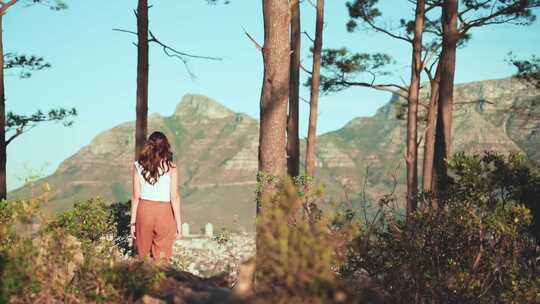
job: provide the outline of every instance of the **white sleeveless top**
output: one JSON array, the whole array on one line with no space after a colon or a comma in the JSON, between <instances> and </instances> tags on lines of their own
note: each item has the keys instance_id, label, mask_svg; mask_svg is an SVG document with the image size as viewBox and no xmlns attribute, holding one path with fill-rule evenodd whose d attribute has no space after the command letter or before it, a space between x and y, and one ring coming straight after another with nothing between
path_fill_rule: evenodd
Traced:
<instances>
[{"instance_id":1,"label":"white sleeveless top","mask_svg":"<svg viewBox=\"0 0 540 304\"><path fill-rule=\"evenodd\" d=\"M171 181L170 170L159 177L156 183L152 185L145 180L142 174L143 167L135 160L134 164L137 170L139 178L140 190L140 198L142 199L156 201L170 202L171 199L170 194L170 187Z\"/></svg>"}]
</instances>

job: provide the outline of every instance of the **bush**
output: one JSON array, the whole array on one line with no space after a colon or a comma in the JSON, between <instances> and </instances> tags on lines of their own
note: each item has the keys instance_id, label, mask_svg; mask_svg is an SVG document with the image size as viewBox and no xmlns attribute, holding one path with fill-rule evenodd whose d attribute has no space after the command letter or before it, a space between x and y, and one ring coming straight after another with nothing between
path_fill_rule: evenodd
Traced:
<instances>
[{"instance_id":1,"label":"bush","mask_svg":"<svg viewBox=\"0 0 540 304\"><path fill-rule=\"evenodd\" d=\"M532 164L528 164L522 156L517 154L511 154L506 156L488 152L481 156L468 156L461 153L456 155L449 163L449 167L452 180L450 187L451 195L449 199L456 201L467 201L492 210L511 204L521 204L530 209L533 217L530 230L540 245L540 170Z\"/></svg>"},{"instance_id":2,"label":"bush","mask_svg":"<svg viewBox=\"0 0 540 304\"><path fill-rule=\"evenodd\" d=\"M114 221L112 216L104 202L98 199L90 199L85 201L76 202L73 208L58 216L57 220L51 224L52 226L65 228L68 232L76 237L82 242L87 245L94 245L105 237L111 237L116 231L116 224Z\"/></svg>"},{"instance_id":3,"label":"bush","mask_svg":"<svg viewBox=\"0 0 540 304\"><path fill-rule=\"evenodd\" d=\"M2 232L2 243L0 247L0 303L32 303L36 302L49 303L93 303L97 302L116 303L132 302L152 289L165 275L155 266L142 261L134 262L125 262L120 259L113 241L117 239L118 227L115 223L115 210L124 217L125 207L119 205L111 209L95 199L77 203L74 209L60 215L50 223L45 223L42 229L36 233L25 235L15 234L15 228L20 220L32 217L37 203L2 201L0 205L0 232Z\"/></svg>"},{"instance_id":4,"label":"bush","mask_svg":"<svg viewBox=\"0 0 540 304\"><path fill-rule=\"evenodd\" d=\"M256 275L257 291L261 298L266 298L283 303L318 303L347 302L351 301L346 290L337 279L335 270L339 264L338 256L336 250L342 242L340 236L348 236L350 233L342 233L351 227L345 224L338 229L334 230L331 218L322 216L318 219L314 219L304 210L304 204L297 188L289 179L277 186L277 193L271 199L261 201L261 209L257 222L257 271Z\"/></svg>"},{"instance_id":5,"label":"bush","mask_svg":"<svg viewBox=\"0 0 540 304\"><path fill-rule=\"evenodd\" d=\"M17 238L15 227L22 222L27 222L31 220L40 201L34 200L28 201L22 200L16 201L0 200L0 252L12 246Z\"/></svg>"},{"instance_id":6,"label":"bush","mask_svg":"<svg viewBox=\"0 0 540 304\"><path fill-rule=\"evenodd\" d=\"M116 231L114 233L114 242L118 248L124 254L130 256L134 256L135 254L134 246L132 246L130 232L130 211L131 203L129 200L127 203L119 202L111 204L108 208L109 211L115 224Z\"/></svg>"},{"instance_id":7,"label":"bush","mask_svg":"<svg viewBox=\"0 0 540 304\"><path fill-rule=\"evenodd\" d=\"M378 280L388 293L392 303L540 303L540 274L539 255L530 232L532 217L528 207L534 198L520 195L533 188L527 179L533 171L525 169L524 164L515 156L505 157L487 153L484 157L457 155L449 164L453 180L444 199L437 200L427 195L420 201L420 208L406 219L391 212L380 212L380 217L351 244L348 262L341 270L343 277L352 278L366 272L372 278Z\"/></svg>"},{"instance_id":8,"label":"bush","mask_svg":"<svg viewBox=\"0 0 540 304\"><path fill-rule=\"evenodd\" d=\"M82 264L83 258L81 245L76 239L60 229L50 229L46 233L42 233L32 238L19 239L6 253L6 259L5 268L2 274L2 295L12 303L57 302L74 302L74 295L70 283L74 276L77 268Z\"/></svg>"},{"instance_id":9,"label":"bush","mask_svg":"<svg viewBox=\"0 0 540 304\"><path fill-rule=\"evenodd\" d=\"M108 240L123 254L133 255L134 251L130 241L130 229L129 224L130 220L128 203L115 203L107 206L101 199L90 199L75 203L74 207L60 215L49 225L52 227L59 227L63 228L76 237L86 246L94 246L99 243Z\"/></svg>"}]
</instances>

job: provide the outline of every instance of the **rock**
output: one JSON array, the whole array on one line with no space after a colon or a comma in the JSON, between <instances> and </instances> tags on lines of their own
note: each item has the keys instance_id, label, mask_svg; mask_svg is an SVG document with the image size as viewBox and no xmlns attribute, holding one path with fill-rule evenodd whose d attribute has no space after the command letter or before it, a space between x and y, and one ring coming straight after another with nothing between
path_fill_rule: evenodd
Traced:
<instances>
[{"instance_id":1,"label":"rock","mask_svg":"<svg viewBox=\"0 0 540 304\"><path fill-rule=\"evenodd\" d=\"M351 158L342 150L338 148L335 144L331 142L327 142L319 146L317 156L319 163L323 166L330 168L351 168L355 167L355 165Z\"/></svg>"},{"instance_id":2,"label":"rock","mask_svg":"<svg viewBox=\"0 0 540 304\"><path fill-rule=\"evenodd\" d=\"M181 101L178 105L175 112L175 116L183 117L196 118L194 117L201 118L218 119L223 118L234 115L234 112L228 109L224 106L217 102L205 96L201 95L192 94L188 94L183 97Z\"/></svg>"},{"instance_id":3,"label":"rock","mask_svg":"<svg viewBox=\"0 0 540 304\"><path fill-rule=\"evenodd\" d=\"M173 252L172 263L178 270L190 272L201 277L208 278L219 276L226 272L230 275L229 281L235 281L239 267L242 263L255 255L255 234L243 234L231 233L229 240L221 244L215 239L211 239L203 237L193 237L180 239L175 243Z\"/></svg>"},{"instance_id":4,"label":"rock","mask_svg":"<svg viewBox=\"0 0 540 304\"><path fill-rule=\"evenodd\" d=\"M224 167L229 170L237 170L256 171L258 167L258 160L257 156L258 146L258 137L254 137L249 140L247 145L246 145L237 153L230 159L226 161Z\"/></svg>"},{"instance_id":5,"label":"rock","mask_svg":"<svg viewBox=\"0 0 540 304\"><path fill-rule=\"evenodd\" d=\"M165 304L166 302L166 301L153 297L149 295L145 295L134 303L139 304ZM181 301L180 303L182 303Z\"/></svg>"}]
</instances>

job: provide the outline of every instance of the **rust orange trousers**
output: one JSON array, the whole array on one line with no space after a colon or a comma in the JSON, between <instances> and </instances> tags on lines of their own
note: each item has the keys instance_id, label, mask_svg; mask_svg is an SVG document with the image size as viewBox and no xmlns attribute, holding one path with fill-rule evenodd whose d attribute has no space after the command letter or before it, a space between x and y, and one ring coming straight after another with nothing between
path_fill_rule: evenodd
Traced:
<instances>
[{"instance_id":1,"label":"rust orange trousers","mask_svg":"<svg viewBox=\"0 0 540 304\"><path fill-rule=\"evenodd\" d=\"M139 258L143 258L150 254L154 260L171 257L173 244L177 234L176 227L172 206L170 202L160 202L140 199L137 209L135 232L136 237L135 241Z\"/></svg>"}]
</instances>

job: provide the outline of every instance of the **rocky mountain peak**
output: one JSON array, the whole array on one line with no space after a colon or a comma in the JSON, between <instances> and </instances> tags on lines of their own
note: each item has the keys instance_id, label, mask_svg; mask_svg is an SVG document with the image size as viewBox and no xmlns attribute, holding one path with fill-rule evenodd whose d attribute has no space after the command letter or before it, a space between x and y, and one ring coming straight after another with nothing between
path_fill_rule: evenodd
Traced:
<instances>
[{"instance_id":1,"label":"rocky mountain peak","mask_svg":"<svg viewBox=\"0 0 540 304\"><path fill-rule=\"evenodd\" d=\"M175 111L174 116L183 117L200 117L214 119L224 118L230 116L234 115L235 113L221 104L204 95L190 94L186 94L182 99L178 105Z\"/></svg>"}]
</instances>

